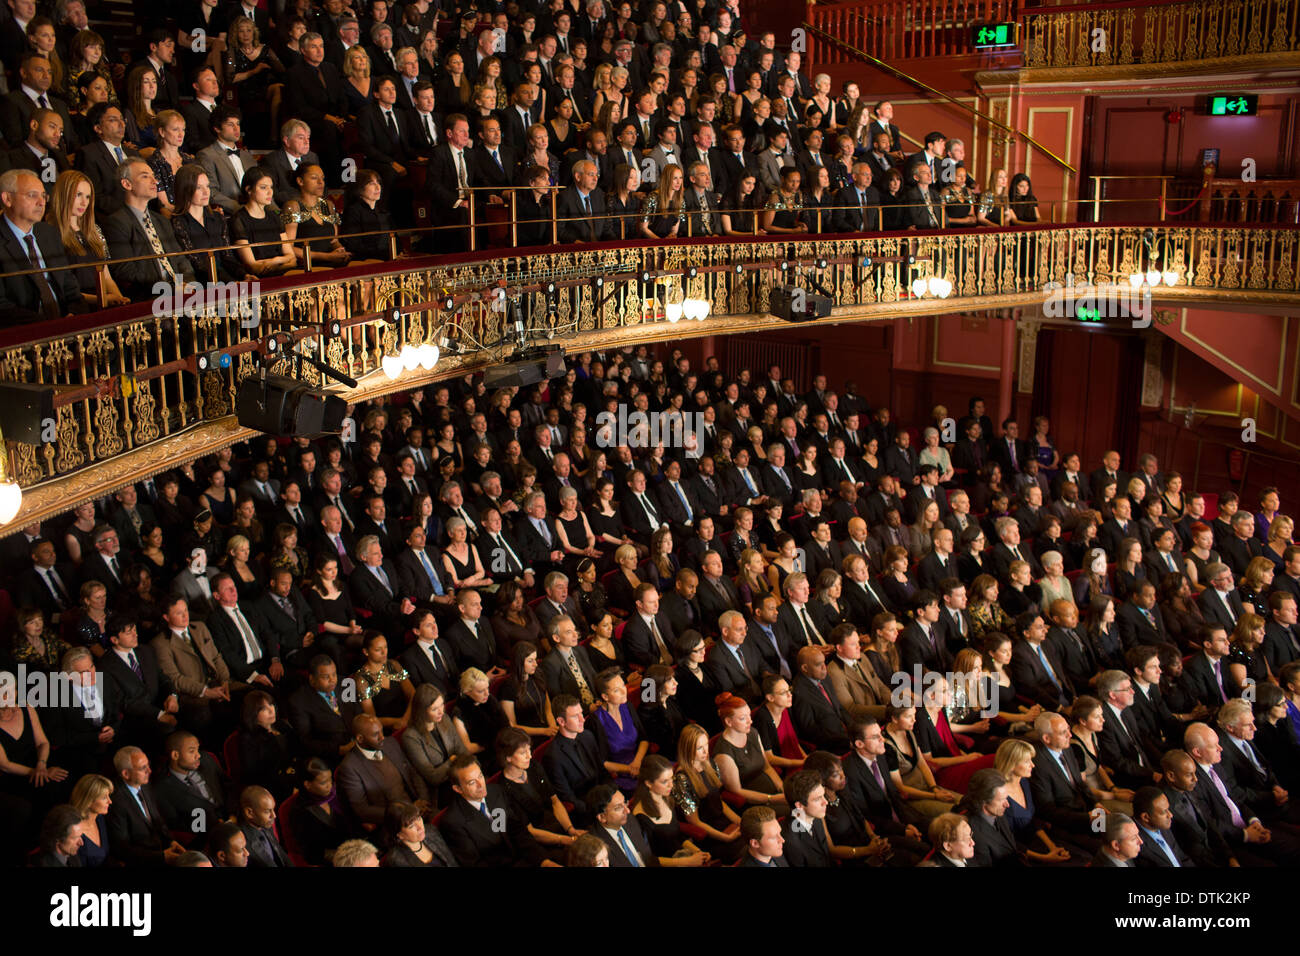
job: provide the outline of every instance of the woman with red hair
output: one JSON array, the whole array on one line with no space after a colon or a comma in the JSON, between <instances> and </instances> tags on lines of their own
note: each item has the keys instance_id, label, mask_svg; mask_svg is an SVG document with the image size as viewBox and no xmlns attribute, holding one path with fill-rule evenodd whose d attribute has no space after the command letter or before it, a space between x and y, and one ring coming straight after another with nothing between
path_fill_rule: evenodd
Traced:
<instances>
[{"instance_id":1,"label":"woman with red hair","mask_svg":"<svg viewBox=\"0 0 1300 956\"><path fill-rule=\"evenodd\" d=\"M715 701L724 730L714 743L714 755L725 789L753 805L768 805L784 809L782 780L768 759L757 731L753 729L750 706L742 699L728 692L717 696Z\"/></svg>"}]
</instances>

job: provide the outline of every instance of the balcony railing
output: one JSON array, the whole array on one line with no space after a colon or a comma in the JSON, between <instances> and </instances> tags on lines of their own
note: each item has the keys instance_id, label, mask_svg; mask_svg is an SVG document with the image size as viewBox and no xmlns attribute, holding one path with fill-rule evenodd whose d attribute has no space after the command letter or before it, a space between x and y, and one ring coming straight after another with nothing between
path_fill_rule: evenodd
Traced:
<instances>
[{"instance_id":1,"label":"balcony railing","mask_svg":"<svg viewBox=\"0 0 1300 956\"><path fill-rule=\"evenodd\" d=\"M909 59L970 54L977 52L971 42L971 27L983 24L1008 22L1016 18L1017 3L1013 0L867 0L867 2L819 5L809 5L807 14L808 22L853 46L888 62ZM815 61L819 66L856 62L852 56L828 43L817 46Z\"/></svg>"},{"instance_id":2,"label":"balcony railing","mask_svg":"<svg viewBox=\"0 0 1300 956\"><path fill-rule=\"evenodd\" d=\"M1021 42L1026 68L1062 68L1167 64L1296 51L1300 7L1292 0L1191 0L1169 3L1150 3L1145 0L1124 0L1120 2L1037 8L1023 12Z\"/></svg>"},{"instance_id":3,"label":"balcony railing","mask_svg":"<svg viewBox=\"0 0 1300 956\"><path fill-rule=\"evenodd\" d=\"M884 234L767 236L517 250L508 254L410 259L266 281L258 295L256 328L213 307L155 315L147 303L10 330L0 335L0 381L42 384L55 389L53 433L34 443L7 441L11 476L34 498L17 520L55 512L195 456L194 426L220 424L225 445L244 437L232 415L239 382L256 373L268 336L280 335L279 355L266 355L272 371L330 387L323 374L294 360L301 351L361 380L348 400L374 397L510 359L515 350L514 316L521 316L541 340L580 349L764 327L774 286L810 275L832 294L839 318L868 319L1042 303L1049 283L1128 287L1130 275L1160 273L1158 299L1226 294L1268 303L1300 296L1300 231L1296 228L1138 223L1095 226L1046 224L1015 229L954 230ZM381 371L384 357L427 342L444 346L436 368L390 382ZM685 298L708 304L709 319L672 324ZM935 299L933 277L951 289L945 300ZM200 370L197 356L208 357L211 368Z\"/></svg>"}]
</instances>

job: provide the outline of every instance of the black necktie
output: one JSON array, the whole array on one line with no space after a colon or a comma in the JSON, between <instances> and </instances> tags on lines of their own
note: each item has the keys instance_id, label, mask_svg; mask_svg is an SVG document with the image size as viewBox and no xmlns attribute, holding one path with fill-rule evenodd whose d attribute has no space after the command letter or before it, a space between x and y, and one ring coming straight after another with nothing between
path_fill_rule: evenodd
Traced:
<instances>
[{"instance_id":1,"label":"black necktie","mask_svg":"<svg viewBox=\"0 0 1300 956\"><path fill-rule=\"evenodd\" d=\"M50 285L47 275L43 272L31 274L31 279L36 284L41 304L42 314L47 318L57 318L61 313L57 300ZM28 233L24 238L31 266L35 269L41 268L41 262L33 234Z\"/></svg>"},{"instance_id":2,"label":"black necktie","mask_svg":"<svg viewBox=\"0 0 1300 956\"><path fill-rule=\"evenodd\" d=\"M385 112L385 121L391 139L395 142L398 140L399 136L397 125L393 114L391 110Z\"/></svg>"},{"instance_id":3,"label":"black necktie","mask_svg":"<svg viewBox=\"0 0 1300 956\"><path fill-rule=\"evenodd\" d=\"M225 154L228 156L239 156L239 149L224 149Z\"/></svg>"}]
</instances>

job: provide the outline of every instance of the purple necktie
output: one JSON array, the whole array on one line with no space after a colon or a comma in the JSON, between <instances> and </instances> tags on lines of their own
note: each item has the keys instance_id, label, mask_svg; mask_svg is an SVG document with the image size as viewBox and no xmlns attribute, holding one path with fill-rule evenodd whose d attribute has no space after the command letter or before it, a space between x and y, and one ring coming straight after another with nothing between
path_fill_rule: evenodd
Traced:
<instances>
[{"instance_id":1,"label":"purple necktie","mask_svg":"<svg viewBox=\"0 0 1300 956\"><path fill-rule=\"evenodd\" d=\"M872 771L876 781L884 794L888 797L888 792L877 760L871 762ZM896 812L893 808L891 803L891 816L894 822L900 822Z\"/></svg>"},{"instance_id":2,"label":"purple necktie","mask_svg":"<svg viewBox=\"0 0 1300 956\"><path fill-rule=\"evenodd\" d=\"M1228 700L1223 684L1220 660L1215 660L1213 664L1213 668L1216 678L1222 701L1225 702Z\"/></svg>"},{"instance_id":3,"label":"purple necktie","mask_svg":"<svg viewBox=\"0 0 1300 956\"><path fill-rule=\"evenodd\" d=\"M1210 777L1220 795L1227 805L1231 812L1233 825L1243 829L1247 826L1242 816L1238 807L1229 795L1223 782L1212 767L1207 770Z\"/></svg>"}]
</instances>

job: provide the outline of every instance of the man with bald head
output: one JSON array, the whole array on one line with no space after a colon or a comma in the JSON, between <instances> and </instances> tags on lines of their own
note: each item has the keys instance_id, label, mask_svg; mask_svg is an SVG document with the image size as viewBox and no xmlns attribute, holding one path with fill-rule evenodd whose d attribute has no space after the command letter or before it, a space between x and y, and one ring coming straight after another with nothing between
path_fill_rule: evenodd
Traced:
<instances>
[{"instance_id":1,"label":"man with bald head","mask_svg":"<svg viewBox=\"0 0 1300 956\"><path fill-rule=\"evenodd\" d=\"M799 650L796 659L798 673L791 685L793 696L792 716L800 739L813 743L819 749L838 754L850 749L846 727L847 714L832 695L828 680L827 656L819 646L805 646Z\"/></svg>"},{"instance_id":2,"label":"man with bald head","mask_svg":"<svg viewBox=\"0 0 1300 956\"><path fill-rule=\"evenodd\" d=\"M344 757L334 775L339 793L355 819L367 830L372 830L382 824L387 806L394 801L413 803L423 810L430 808L428 787L424 780L409 763L396 737L385 738L380 720L370 715L360 714L354 718L352 726L356 746Z\"/></svg>"},{"instance_id":3,"label":"man with bald head","mask_svg":"<svg viewBox=\"0 0 1300 956\"><path fill-rule=\"evenodd\" d=\"M1167 798L1172 816L1172 832L1178 843L1198 867L1240 866L1233 847L1218 829L1212 825L1208 809L1202 805L1195 795L1198 781L1197 764L1185 750L1175 749L1165 754L1161 762L1162 772L1161 789Z\"/></svg>"},{"instance_id":4,"label":"man with bald head","mask_svg":"<svg viewBox=\"0 0 1300 956\"><path fill-rule=\"evenodd\" d=\"M1040 712L1034 722L1033 735L1036 751L1030 785L1036 811L1041 817L1080 842L1094 842L1090 836L1090 823L1097 804L1070 749L1071 733L1068 721L1058 713Z\"/></svg>"}]
</instances>

